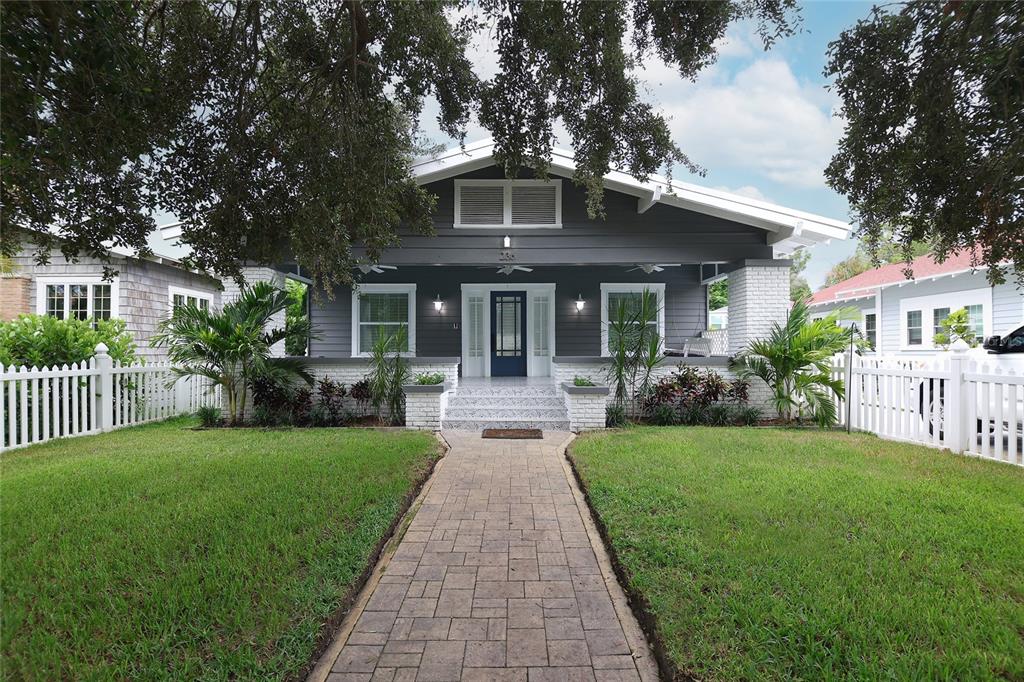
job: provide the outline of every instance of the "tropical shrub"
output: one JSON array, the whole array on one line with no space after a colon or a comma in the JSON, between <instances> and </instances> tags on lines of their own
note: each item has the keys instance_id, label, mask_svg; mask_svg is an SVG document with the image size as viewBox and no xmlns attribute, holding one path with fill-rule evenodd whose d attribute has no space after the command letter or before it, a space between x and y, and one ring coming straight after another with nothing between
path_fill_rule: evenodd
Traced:
<instances>
[{"instance_id":1,"label":"tropical shrub","mask_svg":"<svg viewBox=\"0 0 1024 682\"><path fill-rule=\"evenodd\" d=\"M314 425L326 426L341 425L345 411L344 399L348 393L344 384L323 376L317 384L317 401L315 407L319 407L320 411L317 415L317 419L320 423Z\"/></svg>"},{"instance_id":2,"label":"tropical shrub","mask_svg":"<svg viewBox=\"0 0 1024 682\"><path fill-rule=\"evenodd\" d=\"M58 319L50 315L19 315L15 320L0 322L0 364L7 366L21 365L43 367L85 362L95 354L95 347L102 342L107 346L109 355L115 360L123 364L130 364L136 360L134 340L121 319L98 320Z\"/></svg>"},{"instance_id":3,"label":"tropical shrub","mask_svg":"<svg viewBox=\"0 0 1024 682\"><path fill-rule=\"evenodd\" d=\"M287 307L289 300L285 291L266 282L258 282L243 289L237 299L223 306L220 312L191 305L178 306L171 317L160 323L158 333L152 341L155 346L167 347L174 373L179 376L201 376L222 387L228 402L229 421L234 425L245 412L247 388L258 378L268 379L280 384L291 384L303 381L309 385L313 381L300 358L271 358L271 347L295 335L307 338L310 332L308 320L291 321L282 328L268 328L270 320Z\"/></svg>"},{"instance_id":4,"label":"tropical shrub","mask_svg":"<svg viewBox=\"0 0 1024 682\"><path fill-rule=\"evenodd\" d=\"M671 426L680 423L680 416L676 408L668 404L658 404L653 408L650 419L655 425L664 426Z\"/></svg>"},{"instance_id":5,"label":"tropical shrub","mask_svg":"<svg viewBox=\"0 0 1024 682\"><path fill-rule=\"evenodd\" d=\"M623 405L614 404L606 406L606 426L610 428L620 428L624 426L628 423L625 407Z\"/></svg>"},{"instance_id":6,"label":"tropical shrub","mask_svg":"<svg viewBox=\"0 0 1024 682\"><path fill-rule=\"evenodd\" d=\"M285 311L286 317L286 326L298 324L304 322L308 324L309 285L294 279L288 279L284 282L289 301ZM288 356L306 356L308 348L308 338L300 335L291 335L285 339L285 351Z\"/></svg>"},{"instance_id":7,"label":"tropical shrub","mask_svg":"<svg viewBox=\"0 0 1024 682\"><path fill-rule=\"evenodd\" d=\"M253 380L251 386L254 410L253 421L263 426L286 425L302 426L309 423L309 414L312 407L312 393L306 386L289 382L280 382L276 377L260 375ZM258 419L255 409L261 409Z\"/></svg>"},{"instance_id":8,"label":"tropical shrub","mask_svg":"<svg viewBox=\"0 0 1024 682\"><path fill-rule=\"evenodd\" d=\"M837 418L835 396L844 394L843 379L831 376L832 357L846 348L850 342L850 334L836 323L852 313L847 309L835 310L819 320L810 320L806 302L798 301L792 307L784 324L773 323L771 332L767 338L753 341L734 359L732 367L738 376L745 379L759 378L769 386L773 394L773 403L781 418L787 421L802 419L805 414L822 427L834 425Z\"/></svg>"},{"instance_id":9,"label":"tropical shrub","mask_svg":"<svg viewBox=\"0 0 1024 682\"><path fill-rule=\"evenodd\" d=\"M934 336L934 343L947 351L951 345L958 340L962 340L971 348L977 347L980 341L971 325L967 308L961 308L952 312L940 322L940 329Z\"/></svg>"},{"instance_id":10,"label":"tropical shrub","mask_svg":"<svg viewBox=\"0 0 1024 682\"><path fill-rule=\"evenodd\" d=\"M371 389L369 380L365 378L354 383L349 390L350 397L356 401L360 414L364 414L368 405L372 399Z\"/></svg>"},{"instance_id":11,"label":"tropical shrub","mask_svg":"<svg viewBox=\"0 0 1024 682\"><path fill-rule=\"evenodd\" d=\"M371 347L370 362L371 373L368 378L370 390L371 402L380 420L388 420L393 424L400 424L404 419L404 392L402 387L407 381L409 372L407 360L401 355L401 350L406 347L406 330L401 326L396 333L388 334L383 328Z\"/></svg>"},{"instance_id":12,"label":"tropical shrub","mask_svg":"<svg viewBox=\"0 0 1024 682\"><path fill-rule=\"evenodd\" d=\"M418 385L436 385L444 383L445 379L445 374L438 372L433 373L420 373L415 376L413 382Z\"/></svg>"},{"instance_id":13,"label":"tropical shrub","mask_svg":"<svg viewBox=\"0 0 1024 682\"><path fill-rule=\"evenodd\" d=\"M659 311L658 297L654 292L645 289L638 297L622 296L614 304L610 301L609 319L607 331L608 349L611 360L606 378L613 389L614 405L623 408L624 414L638 414L638 407L646 402L652 389L652 371L663 357L662 342L657 326Z\"/></svg>"}]
</instances>

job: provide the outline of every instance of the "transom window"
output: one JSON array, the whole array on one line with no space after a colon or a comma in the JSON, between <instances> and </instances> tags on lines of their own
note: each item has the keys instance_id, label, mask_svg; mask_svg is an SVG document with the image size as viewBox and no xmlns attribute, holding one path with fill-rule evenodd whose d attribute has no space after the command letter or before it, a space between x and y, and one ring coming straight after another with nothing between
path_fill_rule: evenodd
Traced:
<instances>
[{"instance_id":1,"label":"transom window","mask_svg":"<svg viewBox=\"0 0 1024 682\"><path fill-rule=\"evenodd\" d=\"M609 356L609 348L615 346L616 340L614 336L617 332L611 328L610 321L617 319L619 309L624 306L628 316L639 310L643 299L645 290L654 295L657 307L657 321L647 323L658 333L662 346L665 342L665 328L664 305L665 283L643 283L611 284L601 283L602 300L601 304L602 326L602 355Z\"/></svg>"},{"instance_id":2,"label":"transom window","mask_svg":"<svg viewBox=\"0 0 1024 682\"><path fill-rule=\"evenodd\" d=\"M57 319L104 320L116 317L116 278L112 281L104 281L101 276L80 277L71 279L41 276L37 278L37 313L48 315Z\"/></svg>"},{"instance_id":3,"label":"transom window","mask_svg":"<svg viewBox=\"0 0 1024 682\"><path fill-rule=\"evenodd\" d=\"M561 228L561 180L455 180L454 228Z\"/></svg>"},{"instance_id":4,"label":"transom window","mask_svg":"<svg viewBox=\"0 0 1024 682\"><path fill-rule=\"evenodd\" d=\"M209 310L212 305L213 297L212 292L203 291L171 286L169 289L169 295L172 313L179 308L189 305L197 307L203 310Z\"/></svg>"},{"instance_id":5,"label":"transom window","mask_svg":"<svg viewBox=\"0 0 1024 682\"><path fill-rule=\"evenodd\" d=\"M382 337L394 337L404 329L405 333L400 349L403 354L415 354L415 296L416 288L414 284L363 284L353 291L353 326L352 335L353 343L352 356L368 356L372 351L375 343Z\"/></svg>"}]
</instances>

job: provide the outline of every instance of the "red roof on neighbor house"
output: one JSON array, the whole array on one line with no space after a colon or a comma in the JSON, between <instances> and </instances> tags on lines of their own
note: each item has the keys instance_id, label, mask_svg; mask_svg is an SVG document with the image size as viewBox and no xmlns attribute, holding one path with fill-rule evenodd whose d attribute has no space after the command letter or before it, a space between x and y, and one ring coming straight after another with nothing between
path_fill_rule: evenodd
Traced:
<instances>
[{"instance_id":1,"label":"red roof on neighbor house","mask_svg":"<svg viewBox=\"0 0 1024 682\"><path fill-rule=\"evenodd\" d=\"M834 285L826 287L813 294L810 301L811 305L819 304L873 295L878 287L910 280L903 274L907 264L897 263L885 265L866 271ZM911 261L911 267L914 281L946 274L972 269L972 251L964 250L951 255L943 262L938 264L932 256L921 256Z\"/></svg>"}]
</instances>

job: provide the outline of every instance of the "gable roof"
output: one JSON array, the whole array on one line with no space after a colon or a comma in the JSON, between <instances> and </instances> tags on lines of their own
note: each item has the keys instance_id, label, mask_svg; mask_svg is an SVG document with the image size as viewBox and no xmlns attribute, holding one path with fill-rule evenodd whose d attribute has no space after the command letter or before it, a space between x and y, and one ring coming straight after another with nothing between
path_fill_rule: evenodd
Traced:
<instances>
[{"instance_id":1,"label":"gable roof","mask_svg":"<svg viewBox=\"0 0 1024 682\"><path fill-rule=\"evenodd\" d=\"M887 264L861 273L836 284L824 288L813 294L810 301L810 306L874 296L878 289L897 284L920 281L984 268L984 266L973 264L980 255L977 250L962 250L951 255L944 262L939 263L929 254L911 260L910 267L913 273L913 279L908 279L903 272L906 267L904 263Z\"/></svg>"},{"instance_id":2,"label":"gable roof","mask_svg":"<svg viewBox=\"0 0 1024 682\"><path fill-rule=\"evenodd\" d=\"M772 232L767 241L780 253L789 253L796 249L835 239L846 239L851 228L848 223L735 194L652 175L645 183L622 171L612 169L603 180L607 189L635 196L638 200L638 212L643 213L655 204L660 203L719 217ZM431 157L416 161L411 169L420 185L494 165L494 141L487 139L460 147L451 148ZM573 152L552 147L550 173L571 178L576 169Z\"/></svg>"}]
</instances>

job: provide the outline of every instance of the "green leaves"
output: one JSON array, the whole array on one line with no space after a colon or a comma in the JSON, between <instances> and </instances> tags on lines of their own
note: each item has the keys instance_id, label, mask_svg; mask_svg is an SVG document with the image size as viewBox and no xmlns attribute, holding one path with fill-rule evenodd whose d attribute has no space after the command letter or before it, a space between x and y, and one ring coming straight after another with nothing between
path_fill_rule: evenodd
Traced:
<instances>
[{"instance_id":1,"label":"green leaves","mask_svg":"<svg viewBox=\"0 0 1024 682\"><path fill-rule=\"evenodd\" d=\"M768 338L755 340L734 359L732 368L740 379L760 378L772 389L774 406L782 418L789 420L806 411L816 423L825 427L836 423L836 396L844 393L843 380L831 377L832 357L847 348L851 341L851 333L836 324L851 312L847 309L839 309L818 320L810 320L806 301L796 301L783 324L774 323Z\"/></svg>"},{"instance_id":2,"label":"green leaves","mask_svg":"<svg viewBox=\"0 0 1024 682\"><path fill-rule=\"evenodd\" d=\"M84 362L95 355L95 347L101 342L107 345L109 355L115 360L126 364L136 361L134 339L126 330L125 320L115 319L94 321L73 319L62 320L46 315L20 315L16 319L0 323L0 365L9 366L21 365L40 368L67 365Z\"/></svg>"},{"instance_id":3,"label":"green leaves","mask_svg":"<svg viewBox=\"0 0 1024 682\"><path fill-rule=\"evenodd\" d=\"M941 3L913 0L891 10L878 8L831 44L825 74L835 78L835 90L842 99L847 129L825 174L831 187L847 196L860 220L860 232L874 253L885 244L885 229L891 229L907 261L917 241L929 241L939 261L959 250L980 247L978 262L989 265L988 277L995 284L1006 276L1005 261L1012 261L1019 282L1024 282L1024 193L1020 192L1024 168L1024 84L1024 12L1019 4L978 1Z\"/></svg>"}]
</instances>

